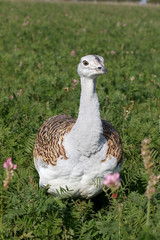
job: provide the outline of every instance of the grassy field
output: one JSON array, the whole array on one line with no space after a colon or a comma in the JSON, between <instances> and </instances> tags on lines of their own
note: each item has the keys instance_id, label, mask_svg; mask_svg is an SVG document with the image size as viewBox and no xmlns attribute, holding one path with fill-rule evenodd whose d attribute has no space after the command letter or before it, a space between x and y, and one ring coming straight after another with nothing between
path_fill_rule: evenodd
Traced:
<instances>
[{"instance_id":1,"label":"grassy field","mask_svg":"<svg viewBox=\"0 0 160 240\"><path fill-rule=\"evenodd\" d=\"M1 1L0 6L0 140L0 179L2 184L6 176L6 172L2 164L10 157L17 166L7 192L0 186L1 197L0 216L0 239L50 239L119 240L136 239L149 240L160 239L160 182L156 187L156 192L150 201L145 195L149 177L146 171L141 154L141 141L146 137L150 139L150 146L152 161L154 165L151 169L156 175L160 174L160 7L123 6L115 5L60 4L46 3L7 2ZM118 191L117 199L112 199L108 191L92 200L76 199L55 199L44 190L38 188L38 175L34 167L32 155L36 133L44 120L56 114L65 113L77 118L79 104L80 88L79 78L76 69L80 58L87 54L97 54L104 57L108 75L97 79L97 92L99 97L101 117L111 122L119 130L123 143L125 161L121 170L122 186ZM73 79L77 79L77 86L73 84Z\"/></svg>"}]
</instances>

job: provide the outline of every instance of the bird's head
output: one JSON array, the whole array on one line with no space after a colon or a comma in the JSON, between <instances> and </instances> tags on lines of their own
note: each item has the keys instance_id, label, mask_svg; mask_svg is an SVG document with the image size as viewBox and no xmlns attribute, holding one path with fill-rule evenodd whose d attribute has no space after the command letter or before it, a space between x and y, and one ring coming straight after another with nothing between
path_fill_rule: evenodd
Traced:
<instances>
[{"instance_id":1,"label":"bird's head","mask_svg":"<svg viewBox=\"0 0 160 240\"><path fill-rule=\"evenodd\" d=\"M103 57L96 55L88 55L83 57L82 56L80 63L79 63L77 71L80 77L85 77L93 79L97 78L100 75L108 73L104 65L104 61Z\"/></svg>"}]
</instances>

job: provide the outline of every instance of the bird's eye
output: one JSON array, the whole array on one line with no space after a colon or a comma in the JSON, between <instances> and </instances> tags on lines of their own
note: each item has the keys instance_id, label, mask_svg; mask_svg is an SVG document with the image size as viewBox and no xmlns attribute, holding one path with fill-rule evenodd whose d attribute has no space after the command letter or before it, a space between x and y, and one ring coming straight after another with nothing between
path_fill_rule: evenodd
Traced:
<instances>
[{"instance_id":1,"label":"bird's eye","mask_svg":"<svg viewBox=\"0 0 160 240\"><path fill-rule=\"evenodd\" d=\"M89 64L85 59L83 62L84 67L85 66L89 65Z\"/></svg>"}]
</instances>

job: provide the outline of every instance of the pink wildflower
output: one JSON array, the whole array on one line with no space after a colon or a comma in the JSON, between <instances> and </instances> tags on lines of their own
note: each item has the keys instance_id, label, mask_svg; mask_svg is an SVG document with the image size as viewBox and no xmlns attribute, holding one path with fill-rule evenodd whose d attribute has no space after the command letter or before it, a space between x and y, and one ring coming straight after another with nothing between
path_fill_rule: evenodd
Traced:
<instances>
[{"instance_id":1,"label":"pink wildflower","mask_svg":"<svg viewBox=\"0 0 160 240\"><path fill-rule=\"evenodd\" d=\"M156 176L155 174L152 174L149 179L145 194L148 199L151 199L156 192L156 188L155 187L158 182L160 179L160 175Z\"/></svg>"},{"instance_id":2,"label":"pink wildflower","mask_svg":"<svg viewBox=\"0 0 160 240\"><path fill-rule=\"evenodd\" d=\"M10 95L10 99L13 99L15 97L12 95Z\"/></svg>"},{"instance_id":3,"label":"pink wildflower","mask_svg":"<svg viewBox=\"0 0 160 240\"><path fill-rule=\"evenodd\" d=\"M113 49L111 52L111 55L115 55L116 53Z\"/></svg>"},{"instance_id":4,"label":"pink wildflower","mask_svg":"<svg viewBox=\"0 0 160 240\"><path fill-rule=\"evenodd\" d=\"M17 164L13 164L12 161L11 157L9 157L6 162L4 162L3 166L6 170L13 169L15 170L17 168Z\"/></svg>"},{"instance_id":5,"label":"pink wildflower","mask_svg":"<svg viewBox=\"0 0 160 240\"><path fill-rule=\"evenodd\" d=\"M6 170L6 175L7 173L5 180L3 182L3 186L5 190L7 190L11 181L12 178L14 174L14 170L17 169L17 164L13 164L12 161L11 157L9 157L6 162L4 162L3 166Z\"/></svg>"},{"instance_id":6,"label":"pink wildflower","mask_svg":"<svg viewBox=\"0 0 160 240\"><path fill-rule=\"evenodd\" d=\"M126 27L127 26L126 22L124 25L123 23L123 27Z\"/></svg>"},{"instance_id":7,"label":"pink wildflower","mask_svg":"<svg viewBox=\"0 0 160 240\"><path fill-rule=\"evenodd\" d=\"M75 78L73 81L73 85L72 89L76 89L75 88L78 83L78 82Z\"/></svg>"},{"instance_id":8,"label":"pink wildflower","mask_svg":"<svg viewBox=\"0 0 160 240\"><path fill-rule=\"evenodd\" d=\"M121 183L120 183L121 181L120 176L118 172L117 172L113 174L109 174L106 176L104 181L103 184L110 188L111 188L112 191L114 191L118 189L120 187Z\"/></svg>"},{"instance_id":9,"label":"pink wildflower","mask_svg":"<svg viewBox=\"0 0 160 240\"><path fill-rule=\"evenodd\" d=\"M72 55L70 56L74 56L75 55L75 51L73 49L70 54Z\"/></svg>"},{"instance_id":10,"label":"pink wildflower","mask_svg":"<svg viewBox=\"0 0 160 240\"><path fill-rule=\"evenodd\" d=\"M23 90L24 89L19 89L19 93L18 91L17 95L20 96Z\"/></svg>"},{"instance_id":11,"label":"pink wildflower","mask_svg":"<svg viewBox=\"0 0 160 240\"><path fill-rule=\"evenodd\" d=\"M130 79L131 81L131 82L135 80L135 77L133 76L132 75Z\"/></svg>"},{"instance_id":12,"label":"pink wildflower","mask_svg":"<svg viewBox=\"0 0 160 240\"><path fill-rule=\"evenodd\" d=\"M29 24L29 23L28 19L27 21L23 23L23 26L25 26Z\"/></svg>"},{"instance_id":13,"label":"pink wildflower","mask_svg":"<svg viewBox=\"0 0 160 240\"><path fill-rule=\"evenodd\" d=\"M113 193L112 196L113 199L116 199L118 195L119 194Z\"/></svg>"}]
</instances>

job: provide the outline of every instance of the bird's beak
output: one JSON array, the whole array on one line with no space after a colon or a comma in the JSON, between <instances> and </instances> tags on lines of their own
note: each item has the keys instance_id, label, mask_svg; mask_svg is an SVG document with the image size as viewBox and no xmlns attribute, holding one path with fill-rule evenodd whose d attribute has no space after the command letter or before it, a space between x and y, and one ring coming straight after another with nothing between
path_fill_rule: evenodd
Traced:
<instances>
[{"instance_id":1,"label":"bird's beak","mask_svg":"<svg viewBox=\"0 0 160 240\"><path fill-rule=\"evenodd\" d=\"M105 74L107 74L108 73L106 68L105 68L103 65L102 70L104 73Z\"/></svg>"}]
</instances>

